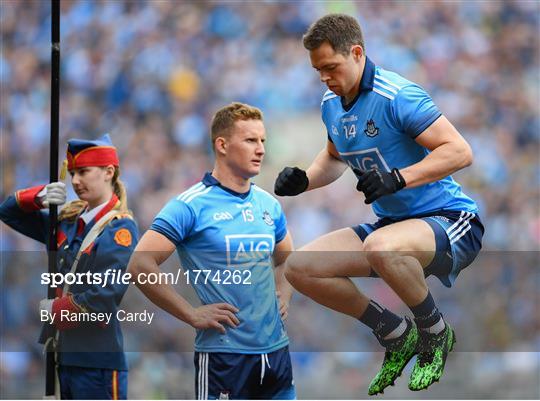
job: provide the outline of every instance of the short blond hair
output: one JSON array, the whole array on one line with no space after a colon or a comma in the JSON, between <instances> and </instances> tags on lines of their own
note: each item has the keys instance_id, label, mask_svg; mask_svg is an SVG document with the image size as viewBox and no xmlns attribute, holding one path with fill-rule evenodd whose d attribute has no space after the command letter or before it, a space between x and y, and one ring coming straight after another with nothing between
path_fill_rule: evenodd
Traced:
<instances>
[{"instance_id":1,"label":"short blond hair","mask_svg":"<svg viewBox=\"0 0 540 401\"><path fill-rule=\"evenodd\" d=\"M256 107L246 104L238 102L234 102L219 109L213 116L211 124L211 134L212 146L214 147L215 142L218 137L228 136L232 127L236 121L245 120L258 120L263 121L263 114L261 110Z\"/></svg>"}]
</instances>

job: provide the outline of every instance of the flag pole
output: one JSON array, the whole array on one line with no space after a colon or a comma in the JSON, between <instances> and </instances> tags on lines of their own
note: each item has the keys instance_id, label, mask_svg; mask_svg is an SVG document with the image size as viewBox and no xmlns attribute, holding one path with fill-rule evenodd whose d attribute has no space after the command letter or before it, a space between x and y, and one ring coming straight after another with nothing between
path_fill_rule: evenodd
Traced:
<instances>
[{"instance_id":1,"label":"flag pole","mask_svg":"<svg viewBox=\"0 0 540 401\"><path fill-rule=\"evenodd\" d=\"M51 91L50 124L50 182L58 182L59 133L59 103L60 81L60 0L51 0ZM54 326L47 325L48 332L47 337L48 339L46 349L46 389L45 393L46 397L55 397L56 372L55 347L54 341L55 333ZM49 205L49 214L50 218L48 248L48 273L55 273L57 269L57 262L56 258L57 252L57 220L58 210L57 205ZM55 299L55 290L49 283L48 290L48 299Z\"/></svg>"}]
</instances>

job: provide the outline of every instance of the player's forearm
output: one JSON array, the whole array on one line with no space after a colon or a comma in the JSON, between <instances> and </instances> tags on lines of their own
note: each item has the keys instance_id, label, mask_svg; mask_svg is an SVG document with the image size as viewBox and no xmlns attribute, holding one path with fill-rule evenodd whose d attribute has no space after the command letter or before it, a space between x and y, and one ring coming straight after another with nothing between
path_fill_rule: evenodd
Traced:
<instances>
[{"instance_id":1,"label":"player's forearm","mask_svg":"<svg viewBox=\"0 0 540 401\"><path fill-rule=\"evenodd\" d=\"M345 163L333 156L329 154L327 150L323 149L317 156L306 172L309 180L309 185L307 191L325 186L335 181L343 174L347 167Z\"/></svg>"},{"instance_id":2,"label":"player's forearm","mask_svg":"<svg viewBox=\"0 0 540 401\"><path fill-rule=\"evenodd\" d=\"M129 263L127 271L132 274L137 286L149 300L162 309L179 319L191 325L192 316L195 308L180 295L176 291L171 284L166 283L158 284L151 284L147 283L147 278L153 275L158 275L162 272L153 258L143 252L134 253Z\"/></svg>"},{"instance_id":3,"label":"player's forearm","mask_svg":"<svg viewBox=\"0 0 540 401\"><path fill-rule=\"evenodd\" d=\"M461 142L455 143L449 142L438 147L422 160L415 164L399 170L406 183L406 188L411 188L434 182L446 177L463 168L468 166L472 163L473 157L470 146L465 142Z\"/></svg>"}]
</instances>

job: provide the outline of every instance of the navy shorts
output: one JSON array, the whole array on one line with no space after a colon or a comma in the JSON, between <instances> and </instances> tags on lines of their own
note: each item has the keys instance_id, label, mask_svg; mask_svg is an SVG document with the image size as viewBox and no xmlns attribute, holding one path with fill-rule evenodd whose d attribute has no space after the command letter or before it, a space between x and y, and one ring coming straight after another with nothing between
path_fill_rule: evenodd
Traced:
<instances>
[{"instance_id":1,"label":"navy shorts","mask_svg":"<svg viewBox=\"0 0 540 401\"><path fill-rule=\"evenodd\" d=\"M291 361L288 346L271 353L265 354L210 353L200 352L195 352L194 362L195 366L195 385L196 399L297 399L293 379Z\"/></svg>"},{"instance_id":2,"label":"navy shorts","mask_svg":"<svg viewBox=\"0 0 540 401\"><path fill-rule=\"evenodd\" d=\"M397 220L398 219L383 218L372 224L361 224L352 228L363 241L372 232L382 227L401 221L409 219L421 219L427 222L435 233L436 251L434 259L424 270L425 276L434 275L447 287L451 287L461 270L469 266L479 253L484 231L484 227L477 214L469 212L440 211L431 215L415 216ZM378 276L372 269L372 276Z\"/></svg>"},{"instance_id":3,"label":"navy shorts","mask_svg":"<svg viewBox=\"0 0 540 401\"><path fill-rule=\"evenodd\" d=\"M127 399L128 375L128 371L124 370L118 370L69 366L60 365L58 369L58 376L60 384L61 399L107 399L111 400L122 399Z\"/></svg>"}]
</instances>

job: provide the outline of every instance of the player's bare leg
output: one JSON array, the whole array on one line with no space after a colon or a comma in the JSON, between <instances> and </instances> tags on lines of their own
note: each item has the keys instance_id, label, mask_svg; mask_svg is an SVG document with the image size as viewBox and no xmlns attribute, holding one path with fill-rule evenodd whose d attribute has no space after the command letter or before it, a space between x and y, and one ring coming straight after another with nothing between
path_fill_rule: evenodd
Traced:
<instances>
[{"instance_id":1,"label":"player's bare leg","mask_svg":"<svg viewBox=\"0 0 540 401\"><path fill-rule=\"evenodd\" d=\"M370 234L365 240L364 246L365 256L369 264L377 273L409 307L417 305L423 301L427 295L428 289L424 276L423 269L428 266L435 256L435 236L432 229L425 221L417 219L411 219L383 227Z\"/></svg>"},{"instance_id":2,"label":"player's bare leg","mask_svg":"<svg viewBox=\"0 0 540 401\"><path fill-rule=\"evenodd\" d=\"M366 277L370 275L371 269L367 260L362 252L362 242L352 229L346 228L325 235L308 244L289 256L287 263L286 278L298 291L311 298L318 303L334 310L356 318L360 317L367 307L369 299L361 293L349 277Z\"/></svg>"},{"instance_id":3,"label":"player's bare leg","mask_svg":"<svg viewBox=\"0 0 540 401\"><path fill-rule=\"evenodd\" d=\"M348 277L368 277L371 273L371 267L363 251L363 243L353 229L347 228L333 232L321 237L292 254L287 260L287 268L286 275L290 283L300 292L327 307L358 319L372 329L377 338L386 349L383 367L370 386L369 395L383 392L384 388L393 383L416 352L418 333L414 324L410 319L403 319L363 295Z\"/></svg>"},{"instance_id":4,"label":"player's bare leg","mask_svg":"<svg viewBox=\"0 0 540 401\"><path fill-rule=\"evenodd\" d=\"M447 355L452 349L455 342L454 332L442 318L427 287L422 269L427 267L435 255L435 237L431 228L425 221L417 219L410 219L384 227L376 231L366 238L364 246L366 257L373 268L379 275L413 311L417 323L420 328L420 339L418 347L419 355L411 376L409 386L410 390L421 390L426 388L434 382L438 381L442 375Z\"/></svg>"}]
</instances>

